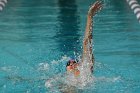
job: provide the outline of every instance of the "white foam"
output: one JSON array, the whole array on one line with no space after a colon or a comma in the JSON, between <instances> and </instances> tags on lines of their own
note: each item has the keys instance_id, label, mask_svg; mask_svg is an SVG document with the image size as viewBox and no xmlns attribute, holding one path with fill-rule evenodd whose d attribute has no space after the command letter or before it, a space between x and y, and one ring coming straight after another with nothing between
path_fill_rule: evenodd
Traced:
<instances>
[{"instance_id":1,"label":"white foam","mask_svg":"<svg viewBox=\"0 0 140 93\"><path fill-rule=\"evenodd\" d=\"M52 83L53 80L51 78L49 81L48 79L45 83L45 85L47 88L51 88L53 86Z\"/></svg>"},{"instance_id":2,"label":"white foam","mask_svg":"<svg viewBox=\"0 0 140 93\"><path fill-rule=\"evenodd\" d=\"M121 80L121 77L120 76L116 77L112 77L108 78L110 77L106 77L102 76L104 77L96 77L96 81L111 82L116 82Z\"/></svg>"},{"instance_id":3,"label":"white foam","mask_svg":"<svg viewBox=\"0 0 140 93\"><path fill-rule=\"evenodd\" d=\"M67 73L66 76L66 83L69 85L74 86L78 88L83 88L87 86L85 85L87 85L93 81L92 73L91 72L91 68L90 70L91 66L90 62L86 62L89 61L85 58L81 64L80 62L80 66L79 64L78 68L80 72L80 75L77 77L74 76L73 73Z\"/></svg>"},{"instance_id":4,"label":"white foam","mask_svg":"<svg viewBox=\"0 0 140 93\"><path fill-rule=\"evenodd\" d=\"M63 75L57 75L52 78L50 78L50 79L46 81L45 85L47 88L51 88L55 86L56 86L56 83L61 82L61 83L66 85L67 86L73 86L77 88L83 89L85 87L90 83L93 81L92 73L91 72L90 68L91 64L90 64L91 62L85 58L83 62L79 65L78 69L80 70L80 76L76 77L75 77L73 73L68 73L68 71L65 75L63 72ZM50 65L54 66L54 64L63 64L60 62L67 62L70 58L71 57L67 57L66 54L64 57L63 55L61 59L56 61L56 60L51 61ZM79 62L81 62L80 55L76 58L78 58ZM44 63L41 63L40 66L44 68ZM59 86L60 86L62 85L57 85ZM75 52L74 54L76 55Z\"/></svg>"},{"instance_id":5,"label":"white foam","mask_svg":"<svg viewBox=\"0 0 140 93\"><path fill-rule=\"evenodd\" d=\"M8 66L4 67L1 67L0 70L7 72L16 72L18 70L16 69L20 69L18 67L14 66Z\"/></svg>"},{"instance_id":6,"label":"white foam","mask_svg":"<svg viewBox=\"0 0 140 93\"><path fill-rule=\"evenodd\" d=\"M61 64L62 62L66 62L71 59L69 58L71 57L69 57L65 55L63 56L62 57L60 60L53 60L51 61L51 65L53 65L56 64L54 65Z\"/></svg>"},{"instance_id":7,"label":"white foam","mask_svg":"<svg viewBox=\"0 0 140 93\"><path fill-rule=\"evenodd\" d=\"M45 70L45 71L49 70L49 64L47 63L39 63L38 71L39 70Z\"/></svg>"}]
</instances>

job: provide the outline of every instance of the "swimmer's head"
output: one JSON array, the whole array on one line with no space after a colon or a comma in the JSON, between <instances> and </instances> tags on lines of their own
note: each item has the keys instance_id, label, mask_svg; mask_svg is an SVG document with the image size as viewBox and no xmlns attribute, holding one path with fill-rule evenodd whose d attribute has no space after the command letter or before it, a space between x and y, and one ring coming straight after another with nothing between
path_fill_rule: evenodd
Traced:
<instances>
[{"instance_id":1,"label":"swimmer's head","mask_svg":"<svg viewBox=\"0 0 140 93\"><path fill-rule=\"evenodd\" d=\"M78 65L77 61L73 60L69 60L67 63L66 68L68 72L73 72L74 76L79 76L80 74L80 72L77 67Z\"/></svg>"},{"instance_id":2,"label":"swimmer's head","mask_svg":"<svg viewBox=\"0 0 140 93\"><path fill-rule=\"evenodd\" d=\"M72 59L68 61L66 67L68 66L72 66L73 64L78 63L74 60Z\"/></svg>"}]
</instances>

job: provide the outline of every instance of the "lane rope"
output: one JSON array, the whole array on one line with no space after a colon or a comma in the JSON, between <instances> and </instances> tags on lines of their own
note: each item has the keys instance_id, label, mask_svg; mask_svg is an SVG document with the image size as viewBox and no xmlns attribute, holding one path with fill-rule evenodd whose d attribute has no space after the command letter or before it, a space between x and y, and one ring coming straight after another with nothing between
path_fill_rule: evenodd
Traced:
<instances>
[{"instance_id":1,"label":"lane rope","mask_svg":"<svg viewBox=\"0 0 140 93\"><path fill-rule=\"evenodd\" d=\"M126 0L130 7L133 11L136 16L136 17L140 24L140 4L136 1L138 0Z\"/></svg>"},{"instance_id":2,"label":"lane rope","mask_svg":"<svg viewBox=\"0 0 140 93\"><path fill-rule=\"evenodd\" d=\"M7 2L7 0L0 0L0 11L2 11L5 6Z\"/></svg>"}]
</instances>

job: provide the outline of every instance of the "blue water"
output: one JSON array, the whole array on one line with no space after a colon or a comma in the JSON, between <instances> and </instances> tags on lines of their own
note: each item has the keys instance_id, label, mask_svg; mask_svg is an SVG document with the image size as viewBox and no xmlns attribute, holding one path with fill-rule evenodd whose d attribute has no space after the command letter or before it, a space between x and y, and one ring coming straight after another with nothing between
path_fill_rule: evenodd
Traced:
<instances>
[{"instance_id":1,"label":"blue water","mask_svg":"<svg viewBox=\"0 0 140 93\"><path fill-rule=\"evenodd\" d=\"M46 0L48 1L42 0L38 1L34 0L9 0L6 6L2 12L0 12L0 93L51 93L50 89L46 88L45 85L46 80L55 77L59 74L63 74L65 71L65 65L67 60L71 57L76 57L80 55L81 51L82 42L85 28L87 11L89 7L95 0ZM77 89L75 93L140 93L140 27L138 22L135 16L128 6L125 0L121 1L113 0L104 0L104 8L99 14L95 16L94 21L94 31L93 35L94 41L94 54L96 62L95 62L93 75L95 79L94 83L87 85L86 88L81 89ZM53 93L60 93L59 89L55 88L53 89Z\"/></svg>"}]
</instances>

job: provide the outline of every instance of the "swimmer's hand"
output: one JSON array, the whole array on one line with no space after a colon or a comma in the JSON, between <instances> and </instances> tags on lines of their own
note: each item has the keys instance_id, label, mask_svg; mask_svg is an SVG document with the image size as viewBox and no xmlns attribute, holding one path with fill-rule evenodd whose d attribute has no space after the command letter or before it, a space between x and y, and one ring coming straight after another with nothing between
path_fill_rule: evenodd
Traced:
<instances>
[{"instance_id":1,"label":"swimmer's hand","mask_svg":"<svg viewBox=\"0 0 140 93\"><path fill-rule=\"evenodd\" d=\"M96 1L90 8L88 12L88 15L92 17L93 16L102 9L103 5L101 1Z\"/></svg>"}]
</instances>

